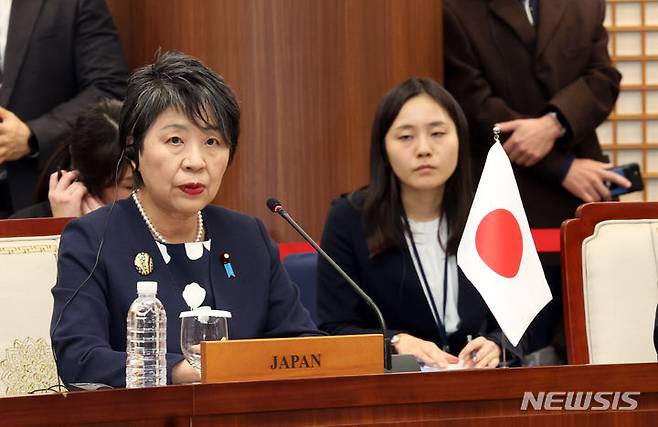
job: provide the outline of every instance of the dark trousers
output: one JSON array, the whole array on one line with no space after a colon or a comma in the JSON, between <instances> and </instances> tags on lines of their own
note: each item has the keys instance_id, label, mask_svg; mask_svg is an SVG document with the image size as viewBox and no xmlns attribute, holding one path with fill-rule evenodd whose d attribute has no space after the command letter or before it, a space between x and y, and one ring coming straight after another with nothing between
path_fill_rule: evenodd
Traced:
<instances>
[{"instance_id":1,"label":"dark trousers","mask_svg":"<svg viewBox=\"0 0 658 427\"><path fill-rule=\"evenodd\" d=\"M6 172L0 164L0 220L9 217L13 212L11 200L11 196Z\"/></svg>"}]
</instances>

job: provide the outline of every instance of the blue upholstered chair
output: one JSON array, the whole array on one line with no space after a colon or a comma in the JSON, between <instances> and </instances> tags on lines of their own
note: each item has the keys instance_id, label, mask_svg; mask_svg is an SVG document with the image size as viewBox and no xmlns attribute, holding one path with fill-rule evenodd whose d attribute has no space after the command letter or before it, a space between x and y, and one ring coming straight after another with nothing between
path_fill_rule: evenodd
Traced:
<instances>
[{"instance_id":1,"label":"blue upholstered chair","mask_svg":"<svg viewBox=\"0 0 658 427\"><path fill-rule=\"evenodd\" d=\"M307 308L314 322L317 322L316 285L317 254L313 252L309 253L297 253L289 255L285 258L283 264L293 282L297 284L300 290L301 303Z\"/></svg>"}]
</instances>

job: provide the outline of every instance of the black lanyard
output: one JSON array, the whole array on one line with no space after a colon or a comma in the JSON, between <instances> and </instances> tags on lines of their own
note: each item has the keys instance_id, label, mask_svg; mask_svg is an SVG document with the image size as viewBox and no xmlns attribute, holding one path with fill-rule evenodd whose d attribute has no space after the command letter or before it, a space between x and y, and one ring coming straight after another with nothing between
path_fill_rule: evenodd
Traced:
<instances>
[{"instance_id":1,"label":"black lanyard","mask_svg":"<svg viewBox=\"0 0 658 427\"><path fill-rule=\"evenodd\" d=\"M443 317L439 317L439 313L432 293L421 261L409 223L408 219L405 215L403 216L411 244L412 249L412 253L417 263L420 274L419 278L427 293L430 304L430 308L435 318L440 337L444 345L443 346L444 351L448 351L447 338L447 334L445 326L447 301L448 273L448 256L447 252L445 252L443 286ZM439 220L439 230L440 228L440 218Z\"/></svg>"}]
</instances>

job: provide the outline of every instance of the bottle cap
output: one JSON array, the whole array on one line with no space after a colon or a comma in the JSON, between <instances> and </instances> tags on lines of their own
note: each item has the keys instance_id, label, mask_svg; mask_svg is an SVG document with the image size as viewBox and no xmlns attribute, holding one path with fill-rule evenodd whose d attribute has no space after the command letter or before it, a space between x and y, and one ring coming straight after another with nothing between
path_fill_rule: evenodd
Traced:
<instances>
[{"instance_id":1,"label":"bottle cap","mask_svg":"<svg viewBox=\"0 0 658 427\"><path fill-rule=\"evenodd\" d=\"M137 291L138 295L156 295L157 293L157 287L158 283L154 281L140 281L138 282L137 283Z\"/></svg>"}]
</instances>

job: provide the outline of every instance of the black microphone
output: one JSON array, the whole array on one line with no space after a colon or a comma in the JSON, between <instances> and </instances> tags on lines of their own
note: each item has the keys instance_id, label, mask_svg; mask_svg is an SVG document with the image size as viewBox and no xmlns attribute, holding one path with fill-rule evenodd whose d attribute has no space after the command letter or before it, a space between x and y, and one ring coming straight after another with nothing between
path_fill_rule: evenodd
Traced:
<instances>
[{"instance_id":1,"label":"black microphone","mask_svg":"<svg viewBox=\"0 0 658 427\"><path fill-rule=\"evenodd\" d=\"M387 338L387 328L382 314L379 308L369 296L347 275L341 267L336 264L333 260L290 216L277 199L269 198L267 201L267 206L271 211L280 215L314 248L316 252L320 254L340 275L367 304L375 313L380 325L384 338L384 365L386 370L389 371L392 369L392 355L390 338Z\"/></svg>"}]
</instances>

